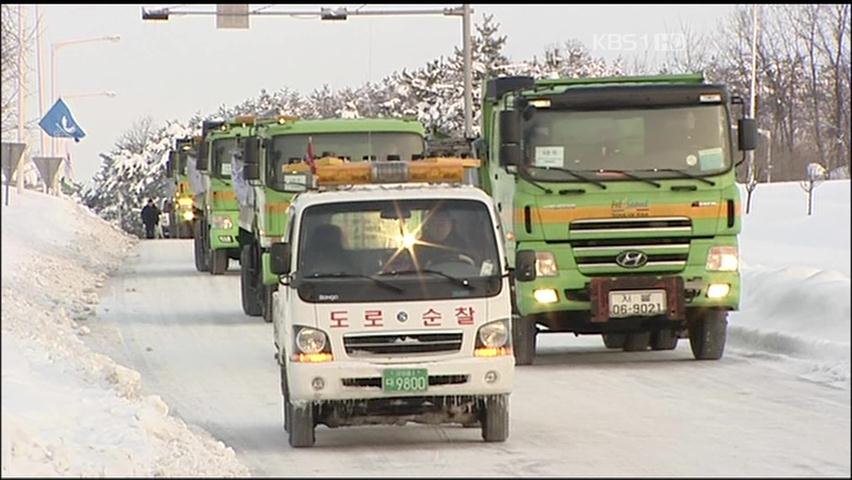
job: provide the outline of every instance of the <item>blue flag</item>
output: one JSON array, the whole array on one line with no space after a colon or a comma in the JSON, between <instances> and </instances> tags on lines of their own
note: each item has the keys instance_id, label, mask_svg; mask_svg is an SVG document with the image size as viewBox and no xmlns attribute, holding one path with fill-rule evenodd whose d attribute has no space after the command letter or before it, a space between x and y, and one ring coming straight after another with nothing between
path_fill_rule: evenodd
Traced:
<instances>
[{"instance_id":1,"label":"blue flag","mask_svg":"<svg viewBox=\"0 0 852 480\"><path fill-rule=\"evenodd\" d=\"M79 142L81 138L85 137L85 133L79 125L74 120L66 104L60 97L57 101L39 122L40 127L51 137L58 137L73 138L75 142Z\"/></svg>"}]
</instances>

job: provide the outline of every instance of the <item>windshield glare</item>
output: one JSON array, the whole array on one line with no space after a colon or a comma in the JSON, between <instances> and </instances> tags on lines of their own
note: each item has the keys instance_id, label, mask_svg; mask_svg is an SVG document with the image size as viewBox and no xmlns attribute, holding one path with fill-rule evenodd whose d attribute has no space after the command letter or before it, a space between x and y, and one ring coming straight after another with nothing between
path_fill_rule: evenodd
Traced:
<instances>
[{"instance_id":1,"label":"windshield glare","mask_svg":"<svg viewBox=\"0 0 852 480\"><path fill-rule=\"evenodd\" d=\"M726 113L721 104L670 108L592 111L538 110L530 120L524 123L524 154L529 167L538 167L532 171L538 179L566 181L575 179L562 172L542 170L555 167L578 171L615 170L632 171L658 169L677 169L701 176L719 173L730 168L730 157Z\"/></svg>"},{"instance_id":2,"label":"windshield glare","mask_svg":"<svg viewBox=\"0 0 852 480\"><path fill-rule=\"evenodd\" d=\"M412 200L408 201L378 201L320 205L306 209L301 223L298 266L299 275L305 279L325 275L382 275L383 280L392 281L396 277L417 275L420 270L433 270L457 277L470 278L489 277L500 274L495 234L487 206L481 202L466 200ZM423 280L446 282L445 278L431 274L424 274Z\"/></svg>"},{"instance_id":3,"label":"windshield glare","mask_svg":"<svg viewBox=\"0 0 852 480\"><path fill-rule=\"evenodd\" d=\"M287 165L302 162L307 158L309 139L312 146L313 158L336 157L353 162L366 160L375 161L413 160L424 153L424 142L422 136L412 133L376 132L356 132L352 133L330 133L277 135L273 139L269 155L272 171L270 176L277 189L284 186L284 175Z\"/></svg>"}]
</instances>

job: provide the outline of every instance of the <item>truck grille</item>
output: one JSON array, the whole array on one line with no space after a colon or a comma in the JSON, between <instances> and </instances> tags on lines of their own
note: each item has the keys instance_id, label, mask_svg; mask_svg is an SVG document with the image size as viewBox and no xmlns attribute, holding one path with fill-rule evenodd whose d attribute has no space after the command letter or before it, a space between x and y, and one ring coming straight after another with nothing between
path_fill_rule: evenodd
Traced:
<instances>
[{"instance_id":1,"label":"truck grille","mask_svg":"<svg viewBox=\"0 0 852 480\"><path fill-rule=\"evenodd\" d=\"M344 346L347 355L351 357L377 355L404 355L434 353L450 353L457 352L461 349L463 332L400 332L398 333L374 334L352 334L344 336Z\"/></svg>"},{"instance_id":2,"label":"truck grille","mask_svg":"<svg viewBox=\"0 0 852 480\"><path fill-rule=\"evenodd\" d=\"M685 266L689 255L690 241L689 235L692 231L691 219L684 217L658 217L656 218L641 218L586 220L575 221L570 224L572 249L579 271L588 276L616 274L622 275L633 273L665 272L669 273L682 270ZM639 268L625 268L615 261L621 253L630 250L643 252L647 258L647 262ZM594 238L582 238L590 236L586 234L594 234Z\"/></svg>"},{"instance_id":3,"label":"truck grille","mask_svg":"<svg viewBox=\"0 0 852 480\"><path fill-rule=\"evenodd\" d=\"M610 234L622 236L622 234L672 234L689 235L692 231L691 219L687 217L647 217L641 218L632 217L628 218L585 219L573 221L569 226L572 236L590 234Z\"/></svg>"}]
</instances>

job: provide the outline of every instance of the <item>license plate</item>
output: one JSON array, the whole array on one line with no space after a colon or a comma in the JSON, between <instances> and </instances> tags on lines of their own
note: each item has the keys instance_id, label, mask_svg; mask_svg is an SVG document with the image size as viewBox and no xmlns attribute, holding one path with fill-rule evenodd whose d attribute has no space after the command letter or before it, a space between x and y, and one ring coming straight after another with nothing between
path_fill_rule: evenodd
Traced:
<instances>
[{"instance_id":1,"label":"license plate","mask_svg":"<svg viewBox=\"0 0 852 480\"><path fill-rule=\"evenodd\" d=\"M384 369L382 376L383 393L394 393L401 392L405 393L412 392L425 392L428 388L428 374L427 369Z\"/></svg>"},{"instance_id":2,"label":"license plate","mask_svg":"<svg viewBox=\"0 0 852 480\"><path fill-rule=\"evenodd\" d=\"M630 291L613 291L609 292L609 318L620 318L634 316L655 316L667 313L666 290L632 290Z\"/></svg>"}]
</instances>

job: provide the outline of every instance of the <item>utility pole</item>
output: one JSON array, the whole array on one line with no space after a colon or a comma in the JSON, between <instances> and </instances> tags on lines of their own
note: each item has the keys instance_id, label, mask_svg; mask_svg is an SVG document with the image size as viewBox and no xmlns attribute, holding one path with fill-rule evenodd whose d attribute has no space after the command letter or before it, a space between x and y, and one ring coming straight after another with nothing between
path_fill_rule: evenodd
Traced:
<instances>
[{"instance_id":1,"label":"utility pole","mask_svg":"<svg viewBox=\"0 0 852 480\"><path fill-rule=\"evenodd\" d=\"M18 63L18 90L17 94L18 108L18 124L17 139L19 143L26 143L24 138L25 99L24 90L26 87L25 63L24 58L25 53L24 22L25 17L23 7L20 3L18 6L18 36L19 40ZM17 191L20 196L23 192L24 158L21 158L17 173ZM26 147L23 155L26 156Z\"/></svg>"}]
</instances>

